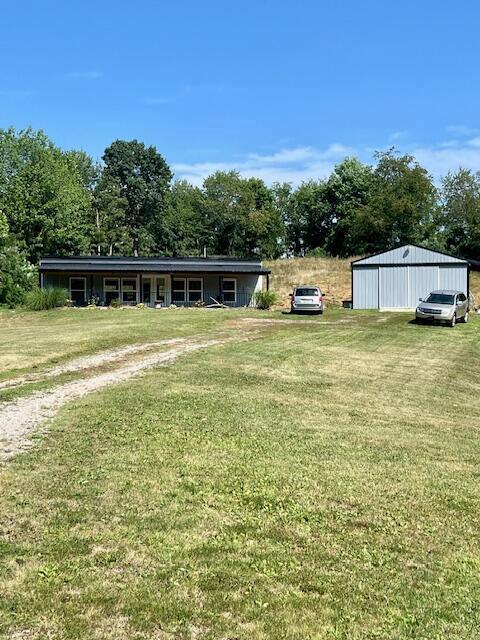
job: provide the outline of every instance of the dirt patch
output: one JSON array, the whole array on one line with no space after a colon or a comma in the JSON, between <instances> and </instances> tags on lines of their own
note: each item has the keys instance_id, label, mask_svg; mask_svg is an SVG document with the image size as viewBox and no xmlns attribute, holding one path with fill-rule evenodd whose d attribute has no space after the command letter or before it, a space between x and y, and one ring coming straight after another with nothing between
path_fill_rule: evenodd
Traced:
<instances>
[{"instance_id":1,"label":"dirt patch","mask_svg":"<svg viewBox=\"0 0 480 640\"><path fill-rule=\"evenodd\" d=\"M170 363L182 355L209 347L226 343L230 339L217 339L200 341L196 342L178 339L170 342L176 342L175 346L162 352L149 354L140 360L117 368L115 370L60 385L49 391L36 392L29 396L3 405L0 414L0 461L4 461L18 454L32 445L31 437L34 430L38 433L39 428L65 404L71 400L81 397L110 385L125 381L149 368ZM88 357L89 363L94 358L100 358L104 362L101 355ZM62 367L73 366L73 362ZM164 344L170 341L164 341L156 344ZM125 348L121 353L125 356Z\"/></svg>"}]
</instances>

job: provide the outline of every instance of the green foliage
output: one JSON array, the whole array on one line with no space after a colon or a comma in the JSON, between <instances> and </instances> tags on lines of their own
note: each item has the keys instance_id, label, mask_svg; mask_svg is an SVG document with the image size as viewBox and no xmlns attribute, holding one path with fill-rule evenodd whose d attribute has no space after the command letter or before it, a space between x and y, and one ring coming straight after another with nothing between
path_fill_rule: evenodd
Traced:
<instances>
[{"instance_id":1,"label":"green foliage","mask_svg":"<svg viewBox=\"0 0 480 640\"><path fill-rule=\"evenodd\" d=\"M253 297L255 308L262 310L267 310L271 308L277 301L277 294L272 291L264 291L256 291Z\"/></svg>"},{"instance_id":2,"label":"green foliage","mask_svg":"<svg viewBox=\"0 0 480 640\"><path fill-rule=\"evenodd\" d=\"M126 202L120 209L124 214L124 226L128 231L131 242L131 251L136 256L139 252L148 253L152 247L153 241L153 230L156 225L161 225L172 174L164 159L153 146L147 147L142 143L136 140L129 141L117 140L110 145L104 152L103 159L105 165L102 177L101 189L113 190L118 189L118 197L124 198Z\"/></svg>"},{"instance_id":3,"label":"green foliage","mask_svg":"<svg viewBox=\"0 0 480 640\"><path fill-rule=\"evenodd\" d=\"M90 211L90 201L78 164L78 157L61 151L41 131L35 132L30 129L17 132L12 129L0 130L0 209L5 212L11 233L32 262L37 262L41 254L66 255L74 253L84 253L88 248L88 230Z\"/></svg>"},{"instance_id":4,"label":"green foliage","mask_svg":"<svg viewBox=\"0 0 480 640\"><path fill-rule=\"evenodd\" d=\"M353 224L353 232L357 254L381 250L406 243L423 243L428 242L431 247L435 245L438 226L438 210L436 190L428 173L409 155L397 156L393 150L376 154L378 163L374 170L371 192L368 202L359 209Z\"/></svg>"},{"instance_id":5,"label":"green foliage","mask_svg":"<svg viewBox=\"0 0 480 640\"><path fill-rule=\"evenodd\" d=\"M26 258L23 253L19 251L9 234L9 230L6 217L1 211L0 213L0 304L4 304L13 307L22 303L26 293L36 285L38 281L37 269L27 262Z\"/></svg>"},{"instance_id":6,"label":"green foliage","mask_svg":"<svg viewBox=\"0 0 480 640\"><path fill-rule=\"evenodd\" d=\"M117 298L113 299L112 299L109 306L113 308L118 308L122 306L121 300Z\"/></svg>"},{"instance_id":7,"label":"green foliage","mask_svg":"<svg viewBox=\"0 0 480 640\"><path fill-rule=\"evenodd\" d=\"M68 290L58 287L48 287L44 289L36 288L27 293L25 297L25 305L29 310L34 311L46 310L67 305L68 297Z\"/></svg>"},{"instance_id":8,"label":"green foliage","mask_svg":"<svg viewBox=\"0 0 480 640\"><path fill-rule=\"evenodd\" d=\"M317 247L308 251L307 250L306 257L326 258L327 254L326 250L322 247Z\"/></svg>"},{"instance_id":9,"label":"green foliage","mask_svg":"<svg viewBox=\"0 0 480 640\"><path fill-rule=\"evenodd\" d=\"M450 173L443 179L441 191L442 211L441 224L446 245L454 254L478 259L480 255L480 172L474 173L464 168L455 173Z\"/></svg>"}]
</instances>

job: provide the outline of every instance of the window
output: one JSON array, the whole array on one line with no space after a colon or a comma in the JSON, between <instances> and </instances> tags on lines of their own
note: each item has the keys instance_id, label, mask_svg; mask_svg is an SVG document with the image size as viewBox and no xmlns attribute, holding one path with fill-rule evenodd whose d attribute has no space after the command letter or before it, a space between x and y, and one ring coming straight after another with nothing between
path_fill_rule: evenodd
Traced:
<instances>
[{"instance_id":1,"label":"window","mask_svg":"<svg viewBox=\"0 0 480 640\"><path fill-rule=\"evenodd\" d=\"M81 305L85 304L86 300L86 277L70 277L70 298L75 305Z\"/></svg>"},{"instance_id":2,"label":"window","mask_svg":"<svg viewBox=\"0 0 480 640\"><path fill-rule=\"evenodd\" d=\"M125 304L129 304L136 303L137 299L137 278L122 278L122 302Z\"/></svg>"},{"instance_id":3,"label":"window","mask_svg":"<svg viewBox=\"0 0 480 640\"><path fill-rule=\"evenodd\" d=\"M462 293L461 292L458 296L458 301L461 302L465 302L466 300L466 298L464 294Z\"/></svg>"},{"instance_id":4,"label":"window","mask_svg":"<svg viewBox=\"0 0 480 640\"><path fill-rule=\"evenodd\" d=\"M203 280L200 278L188 278L188 301L194 303L199 301L203 299Z\"/></svg>"},{"instance_id":5,"label":"window","mask_svg":"<svg viewBox=\"0 0 480 640\"><path fill-rule=\"evenodd\" d=\"M172 278L172 302L176 304L185 302L194 303L203 299L203 278Z\"/></svg>"},{"instance_id":6,"label":"window","mask_svg":"<svg viewBox=\"0 0 480 640\"><path fill-rule=\"evenodd\" d=\"M181 303L185 302L186 284L186 278L172 278L172 302L176 304L180 302Z\"/></svg>"},{"instance_id":7,"label":"window","mask_svg":"<svg viewBox=\"0 0 480 640\"><path fill-rule=\"evenodd\" d=\"M222 290L223 302L226 303L230 302L235 303L236 301L236 279L230 278L224 278L222 284Z\"/></svg>"},{"instance_id":8,"label":"window","mask_svg":"<svg viewBox=\"0 0 480 640\"><path fill-rule=\"evenodd\" d=\"M320 294L318 288L296 288L294 293L295 297L298 296L319 296Z\"/></svg>"},{"instance_id":9,"label":"window","mask_svg":"<svg viewBox=\"0 0 480 640\"><path fill-rule=\"evenodd\" d=\"M454 295L445 294L439 293L431 293L428 297L426 301L427 303L453 305L454 303Z\"/></svg>"},{"instance_id":10,"label":"window","mask_svg":"<svg viewBox=\"0 0 480 640\"><path fill-rule=\"evenodd\" d=\"M110 305L113 300L120 300L120 283L119 278L104 278L104 284L105 304Z\"/></svg>"}]
</instances>

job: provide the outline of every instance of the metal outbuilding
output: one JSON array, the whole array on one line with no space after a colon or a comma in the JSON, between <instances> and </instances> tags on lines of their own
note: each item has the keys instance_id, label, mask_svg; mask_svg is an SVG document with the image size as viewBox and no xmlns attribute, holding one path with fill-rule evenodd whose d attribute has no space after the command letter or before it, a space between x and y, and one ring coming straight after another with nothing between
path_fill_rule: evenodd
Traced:
<instances>
[{"instance_id":1,"label":"metal outbuilding","mask_svg":"<svg viewBox=\"0 0 480 640\"><path fill-rule=\"evenodd\" d=\"M409 244L351 262L352 274L352 300L354 309L410 310L416 307L420 298L426 297L430 291L442 289L459 290L468 295L469 289L469 261L416 245Z\"/></svg>"}]
</instances>

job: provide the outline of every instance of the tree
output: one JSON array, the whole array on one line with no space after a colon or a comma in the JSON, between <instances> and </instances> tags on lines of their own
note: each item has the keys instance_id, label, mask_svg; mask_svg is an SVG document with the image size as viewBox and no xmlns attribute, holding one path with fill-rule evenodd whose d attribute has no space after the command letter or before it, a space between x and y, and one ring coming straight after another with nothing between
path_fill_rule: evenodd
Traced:
<instances>
[{"instance_id":1,"label":"tree","mask_svg":"<svg viewBox=\"0 0 480 640\"><path fill-rule=\"evenodd\" d=\"M164 159L153 146L147 147L142 143L136 140L128 141L117 140L106 149L103 156L104 168L102 179L103 188L109 190L116 188L112 184L119 185L121 196L125 198L127 202L124 225L128 230L131 241L131 249L134 255L138 255L139 251L148 253L152 250L153 240L153 228L155 224L161 224L166 205L166 201L172 177L172 173Z\"/></svg>"},{"instance_id":2,"label":"tree","mask_svg":"<svg viewBox=\"0 0 480 640\"><path fill-rule=\"evenodd\" d=\"M480 173L461 168L455 173L449 173L442 181L441 193L442 213L442 227L447 249L458 255L477 259L480 254Z\"/></svg>"},{"instance_id":3,"label":"tree","mask_svg":"<svg viewBox=\"0 0 480 640\"><path fill-rule=\"evenodd\" d=\"M126 226L126 222L128 202L122 192L120 184L112 179L108 180L105 185L102 177L94 193L93 200L93 210L95 215L94 228L92 235L92 243L97 254L113 255L115 251L119 253L128 253L130 246L130 239L129 230Z\"/></svg>"},{"instance_id":4,"label":"tree","mask_svg":"<svg viewBox=\"0 0 480 640\"><path fill-rule=\"evenodd\" d=\"M8 305L12 307L23 302L26 292L32 289L37 282L38 275L35 267L28 263L24 255L18 250L9 234L7 221L4 213L0 211L0 303Z\"/></svg>"},{"instance_id":5,"label":"tree","mask_svg":"<svg viewBox=\"0 0 480 640\"><path fill-rule=\"evenodd\" d=\"M0 130L0 209L5 212L11 233L20 248L25 250L29 259L35 263L42 254L70 255L87 252L89 241L90 197L85 188L76 161L73 156L63 152L48 139L43 132L29 129L17 133L14 129Z\"/></svg>"},{"instance_id":6,"label":"tree","mask_svg":"<svg viewBox=\"0 0 480 640\"><path fill-rule=\"evenodd\" d=\"M338 256L349 256L356 253L355 239L353 235L353 230L356 216L360 208L367 205L371 197L373 182L372 167L364 164L355 158L346 158L336 166L326 182L324 196L328 213L330 230L326 239L325 248L328 254Z\"/></svg>"},{"instance_id":7,"label":"tree","mask_svg":"<svg viewBox=\"0 0 480 640\"><path fill-rule=\"evenodd\" d=\"M281 253L283 230L278 211L275 207L272 194L263 181L256 178L242 178L238 172L217 172L204 180L205 210L205 224L211 230L213 250L217 255L275 257Z\"/></svg>"},{"instance_id":8,"label":"tree","mask_svg":"<svg viewBox=\"0 0 480 640\"><path fill-rule=\"evenodd\" d=\"M358 209L352 232L355 240L356 253L379 251L406 243L427 243L434 248L439 247L440 239L438 232L439 216L437 201L437 192L427 171L419 165L411 155L398 156L393 149L375 154L378 162L374 170L371 195L367 203Z\"/></svg>"},{"instance_id":9,"label":"tree","mask_svg":"<svg viewBox=\"0 0 480 640\"><path fill-rule=\"evenodd\" d=\"M205 214L205 196L201 189L190 184L186 181L182 180L174 183L170 192L162 226L158 226L156 243L162 252L168 255L197 255L202 252L203 247L213 247L213 239L214 231L210 226L209 221Z\"/></svg>"}]
</instances>

